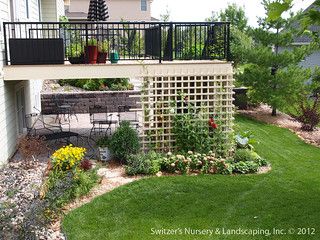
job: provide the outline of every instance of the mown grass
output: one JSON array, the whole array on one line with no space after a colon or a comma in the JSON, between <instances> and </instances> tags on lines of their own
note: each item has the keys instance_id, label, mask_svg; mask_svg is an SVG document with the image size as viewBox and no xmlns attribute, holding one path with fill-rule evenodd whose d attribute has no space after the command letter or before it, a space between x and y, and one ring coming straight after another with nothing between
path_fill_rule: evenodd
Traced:
<instances>
[{"instance_id":1,"label":"mown grass","mask_svg":"<svg viewBox=\"0 0 320 240\"><path fill-rule=\"evenodd\" d=\"M259 142L255 147L258 153L272 163L272 171L266 174L258 175L241 175L233 176L211 175L164 177L154 177L142 180L120 187L69 213L63 220L63 228L68 238L72 240L91 239L118 239L138 239L255 239L320 239L320 149L305 143L288 130L265 124L239 116L236 120L240 128L244 130L251 130ZM190 235L184 234L184 228L201 229L235 229L240 228L247 229L269 229L272 234L273 228L284 229L284 235L272 235L268 237L261 235L223 235L219 234L207 235ZM163 229L182 229L183 234L169 235L153 235L151 229ZM298 228L315 228L315 235L298 235ZM289 229L296 232L292 234L286 233Z\"/></svg>"}]
</instances>

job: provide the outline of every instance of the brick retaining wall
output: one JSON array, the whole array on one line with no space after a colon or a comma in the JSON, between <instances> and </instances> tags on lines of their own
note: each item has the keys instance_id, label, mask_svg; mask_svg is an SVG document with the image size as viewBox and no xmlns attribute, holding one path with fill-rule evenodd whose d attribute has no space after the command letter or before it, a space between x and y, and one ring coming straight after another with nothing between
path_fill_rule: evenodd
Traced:
<instances>
[{"instance_id":1,"label":"brick retaining wall","mask_svg":"<svg viewBox=\"0 0 320 240\"><path fill-rule=\"evenodd\" d=\"M118 105L123 105L134 106L136 109L141 107L136 103L140 101L140 91L106 91L104 92L78 92L50 93L45 93L41 94L41 105L43 114L58 114L58 110L57 106L60 105L65 104L73 106L73 113L89 113L89 106L98 105L106 106L108 108L108 112L118 112ZM136 96L137 97L128 97L131 96Z\"/></svg>"}]
</instances>

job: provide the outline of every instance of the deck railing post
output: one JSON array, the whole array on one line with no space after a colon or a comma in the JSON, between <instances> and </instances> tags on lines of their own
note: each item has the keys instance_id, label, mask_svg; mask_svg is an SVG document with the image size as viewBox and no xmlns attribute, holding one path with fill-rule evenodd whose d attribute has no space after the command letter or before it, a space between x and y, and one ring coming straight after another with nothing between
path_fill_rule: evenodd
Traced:
<instances>
[{"instance_id":1,"label":"deck railing post","mask_svg":"<svg viewBox=\"0 0 320 240\"><path fill-rule=\"evenodd\" d=\"M225 40L225 43L227 47L226 52L227 57L226 55L226 57L227 61L231 61L230 45L230 23L226 23L225 25L227 29L227 36Z\"/></svg>"},{"instance_id":2,"label":"deck railing post","mask_svg":"<svg viewBox=\"0 0 320 240\"><path fill-rule=\"evenodd\" d=\"M7 37L6 28L6 24L4 21L3 25L4 37L4 44L5 58L5 62L7 66L8 64L8 56L7 41Z\"/></svg>"},{"instance_id":3,"label":"deck railing post","mask_svg":"<svg viewBox=\"0 0 320 240\"><path fill-rule=\"evenodd\" d=\"M89 36L88 29L88 23L85 23L85 29L86 35L85 33L86 37L86 47L88 44L88 34Z\"/></svg>"},{"instance_id":4,"label":"deck railing post","mask_svg":"<svg viewBox=\"0 0 320 240\"><path fill-rule=\"evenodd\" d=\"M170 59L170 61L173 61L173 24L171 21L169 28L168 36L170 36L169 43Z\"/></svg>"},{"instance_id":5,"label":"deck railing post","mask_svg":"<svg viewBox=\"0 0 320 240\"><path fill-rule=\"evenodd\" d=\"M162 25L160 22L159 27L159 63L163 62L162 61Z\"/></svg>"}]
</instances>

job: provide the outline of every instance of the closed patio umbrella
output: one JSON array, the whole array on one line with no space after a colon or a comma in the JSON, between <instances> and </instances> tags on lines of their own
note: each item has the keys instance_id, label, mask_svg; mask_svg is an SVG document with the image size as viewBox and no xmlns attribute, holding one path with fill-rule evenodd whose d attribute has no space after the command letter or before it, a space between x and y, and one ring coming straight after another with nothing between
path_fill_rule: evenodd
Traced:
<instances>
[{"instance_id":1,"label":"closed patio umbrella","mask_svg":"<svg viewBox=\"0 0 320 240\"><path fill-rule=\"evenodd\" d=\"M109 17L108 12L108 8L105 0L90 0L89 10L88 13L87 20L90 21L106 21Z\"/></svg>"}]
</instances>

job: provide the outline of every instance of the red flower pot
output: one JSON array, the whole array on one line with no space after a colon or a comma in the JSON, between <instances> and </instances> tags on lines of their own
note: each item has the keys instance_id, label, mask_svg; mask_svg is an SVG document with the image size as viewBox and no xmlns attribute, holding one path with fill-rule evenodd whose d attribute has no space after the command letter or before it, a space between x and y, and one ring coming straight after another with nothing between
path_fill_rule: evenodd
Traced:
<instances>
[{"instance_id":1,"label":"red flower pot","mask_svg":"<svg viewBox=\"0 0 320 240\"><path fill-rule=\"evenodd\" d=\"M86 46L85 49L85 53L86 63L92 64L96 64L97 63L98 51L98 47L96 46Z\"/></svg>"},{"instance_id":2,"label":"red flower pot","mask_svg":"<svg viewBox=\"0 0 320 240\"><path fill-rule=\"evenodd\" d=\"M106 63L107 55L107 53L99 52L98 51L97 63Z\"/></svg>"}]
</instances>

